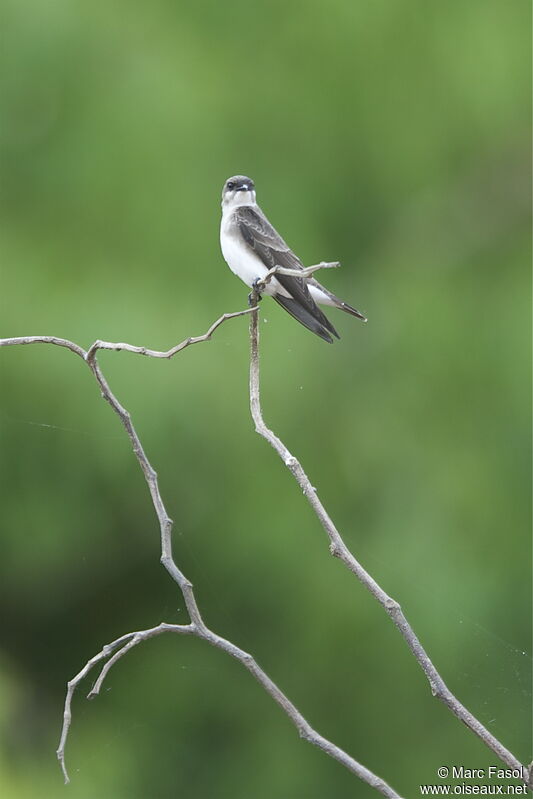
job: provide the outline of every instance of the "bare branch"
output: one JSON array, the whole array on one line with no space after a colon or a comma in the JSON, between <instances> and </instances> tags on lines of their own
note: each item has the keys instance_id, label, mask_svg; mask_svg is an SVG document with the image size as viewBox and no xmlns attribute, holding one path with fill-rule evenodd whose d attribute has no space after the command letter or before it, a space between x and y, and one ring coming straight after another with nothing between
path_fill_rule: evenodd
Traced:
<instances>
[{"instance_id":1,"label":"bare branch","mask_svg":"<svg viewBox=\"0 0 533 799\"><path fill-rule=\"evenodd\" d=\"M86 360L100 387L103 397L111 406L120 419L132 444L133 451L140 465L149 488L155 510L159 521L161 541L161 562L171 576L181 589L191 621L200 627L204 625L192 589L192 585L173 561L171 535L173 522L167 512L160 493L157 475L145 453L128 411L121 405L111 390L103 374L96 358L96 352L94 348L91 355L87 354Z\"/></svg>"},{"instance_id":2,"label":"bare branch","mask_svg":"<svg viewBox=\"0 0 533 799\"><path fill-rule=\"evenodd\" d=\"M64 776L65 784L70 782L64 759L64 752L72 717L71 712L71 707L72 697L75 690L80 681L86 676L94 665L109 656L116 647L125 642L130 638L131 634L125 634L110 644L104 646L100 652L88 661L78 674L67 683L67 692L64 709L63 718L63 725L59 745L56 753Z\"/></svg>"},{"instance_id":3,"label":"bare branch","mask_svg":"<svg viewBox=\"0 0 533 799\"><path fill-rule=\"evenodd\" d=\"M95 665L109 657L88 696L92 699L99 694L104 681L113 665L132 648L143 641L167 632L185 635L193 635L204 640L242 663L287 715L296 727L301 737L324 751L388 799L401 799L400 795L384 781L331 742L316 732L297 709L261 668L251 655L227 640L204 627L198 628L195 624L181 625L162 623L155 627L126 634L107 645L96 655L88 661L81 671L69 682L65 704L63 728L57 753L63 772L66 784L70 781L65 764L64 752L71 721L71 704L74 691Z\"/></svg>"},{"instance_id":4,"label":"bare branch","mask_svg":"<svg viewBox=\"0 0 533 799\"><path fill-rule=\"evenodd\" d=\"M50 336L31 336L27 337L7 338L0 339L0 347L5 346L35 344L40 343L57 345L58 346L67 348L84 359L86 355L85 351L78 345L66 339Z\"/></svg>"},{"instance_id":5,"label":"bare branch","mask_svg":"<svg viewBox=\"0 0 533 799\"><path fill-rule=\"evenodd\" d=\"M191 635L201 638L241 662L284 711L298 730L301 736L341 763L353 773L384 796L401 799L398 793L380 778L313 729L298 710L260 667L251 655L207 628L198 608L191 583L179 569L172 556L171 536L172 524L160 494L157 476L145 453L128 411L124 408L113 393L96 359L98 349L122 350L157 358L169 358L192 344L209 340L216 329L225 321L251 312L250 323L251 358L250 363L250 406L256 429L273 447L296 479L330 539L330 552L348 567L381 604L397 626L427 677L433 694L438 697L510 767L521 769L527 782L528 771L451 693L435 668L406 619L398 603L387 595L351 554L322 504L299 462L264 422L260 405L259 382L259 339L257 305L252 308L222 316L214 322L205 334L187 339L167 351L158 351L126 344L96 341L86 352L76 344L65 339L47 336L22 337L0 340L0 347L18 344L48 343L67 348L82 358L87 364L99 385L103 398L108 402L123 424L148 486L159 522L161 539L161 562L182 591L191 621L188 625L161 624L147 630L125 634L109 644L87 662L81 670L67 685L62 731L57 754L66 783L69 779L65 764L65 747L70 727L72 697L77 686L97 664L106 661L89 695L91 699L98 694L112 666L131 649L141 642L166 632ZM257 291L277 273L290 274L294 271L275 266L251 295L257 300ZM316 265L297 272L296 277L307 277L320 268L334 268L338 263Z\"/></svg>"},{"instance_id":6,"label":"bare branch","mask_svg":"<svg viewBox=\"0 0 533 799\"><path fill-rule=\"evenodd\" d=\"M226 313L217 319L210 327L205 334L194 337L190 337L166 351L159 351L131 345L126 343L114 343L102 341L95 341L86 354L88 360L92 359L96 351L100 349L115 350L125 350L132 353L158 358L170 359L179 352L191 345L210 340L213 334L225 321L250 313L251 307L237 312Z\"/></svg>"},{"instance_id":7,"label":"bare branch","mask_svg":"<svg viewBox=\"0 0 533 799\"><path fill-rule=\"evenodd\" d=\"M250 370L250 408L256 431L269 442L297 481L304 495L313 509L330 541L330 551L333 556L339 558L356 576L384 608L402 635L427 678L433 695L437 697L499 757L504 763L514 769L521 769L526 781L527 770L514 755L495 738L451 692L430 659L402 611L400 604L386 593L355 558L346 545L322 503L299 461L294 457L283 443L267 426L263 418L260 401L259 340L258 313L253 313L250 318L250 337L251 347Z\"/></svg>"},{"instance_id":8,"label":"bare branch","mask_svg":"<svg viewBox=\"0 0 533 799\"><path fill-rule=\"evenodd\" d=\"M108 658L88 696L92 698L98 695L109 672L115 663L137 644L165 632L193 635L206 641L241 662L283 710L298 730L301 737L324 751L388 799L402 799L400 795L383 780L330 741L317 733L285 695L261 668L251 655L207 628L201 617L194 594L192 585L178 568L172 556L171 537L172 523L160 494L157 476L145 453L128 411L124 408L113 393L97 361L96 354L99 349L124 350L153 357L170 357L191 344L209 340L212 334L224 321L253 311L252 318L256 318L256 307L232 314L225 314L216 321L203 336L189 338L167 352L160 352L121 343L95 342L87 352L77 345L64 339L40 336L0 340L0 346L19 344L48 343L66 347L84 359L96 379L104 399L108 402L123 424L148 486L159 522L161 537L161 562L181 589L191 621L190 625L175 625L162 623L156 627L123 635L104 647L100 652L89 660L76 676L68 682L63 717L63 723L57 755L66 783L70 782L65 760L65 750L72 719L71 705L74 691L94 666Z\"/></svg>"},{"instance_id":9,"label":"bare branch","mask_svg":"<svg viewBox=\"0 0 533 799\"><path fill-rule=\"evenodd\" d=\"M300 269L293 269L277 265L270 269L261 280L256 283L254 287L255 291L260 294L275 275L279 274L289 276L300 278L308 278L315 272L322 269L340 268L340 262L321 262L321 263Z\"/></svg>"},{"instance_id":10,"label":"bare branch","mask_svg":"<svg viewBox=\"0 0 533 799\"><path fill-rule=\"evenodd\" d=\"M95 665L112 655L104 667L88 698L92 698L98 694L105 677L112 666L119 658L135 645L163 632L170 628L175 632L187 633L192 629L191 625L170 625L162 624L157 627L138 632L128 633L121 636L103 647L101 651L91 658L74 678L67 683L67 693L65 701L63 717L63 724L58 748L56 752L63 773L65 784L69 784L70 780L65 762L65 748L72 719L71 706L73 694L79 684L88 674Z\"/></svg>"}]
</instances>

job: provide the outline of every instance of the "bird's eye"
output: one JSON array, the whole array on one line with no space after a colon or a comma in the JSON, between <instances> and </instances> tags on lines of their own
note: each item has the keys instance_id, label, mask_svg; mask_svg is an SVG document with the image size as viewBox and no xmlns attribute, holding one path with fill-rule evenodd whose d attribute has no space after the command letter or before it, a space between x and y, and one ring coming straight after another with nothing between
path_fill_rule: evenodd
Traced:
<instances>
[{"instance_id":1,"label":"bird's eye","mask_svg":"<svg viewBox=\"0 0 533 799\"><path fill-rule=\"evenodd\" d=\"M230 181L227 185L228 190L233 190L235 187L235 183Z\"/></svg>"}]
</instances>

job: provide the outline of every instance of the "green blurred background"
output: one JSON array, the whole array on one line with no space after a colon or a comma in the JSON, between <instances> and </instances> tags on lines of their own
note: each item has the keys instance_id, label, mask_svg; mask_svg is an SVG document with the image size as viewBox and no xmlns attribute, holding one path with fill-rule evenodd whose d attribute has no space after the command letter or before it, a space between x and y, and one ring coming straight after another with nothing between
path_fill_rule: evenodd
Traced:
<instances>
[{"instance_id":1,"label":"green blurred background","mask_svg":"<svg viewBox=\"0 0 533 799\"><path fill-rule=\"evenodd\" d=\"M3 0L0 75L3 210L0 336L53 334L87 346L97 338L162 348L204 331L221 313L245 308L247 291L223 263L218 244L220 186L231 173L255 178L260 204L305 263L338 258L344 267L323 277L326 284L369 316L368 324L331 312L342 339L331 348L302 328L267 298L261 306L263 403L266 419L297 454L354 554L401 604L452 691L524 762L531 758L530 351L529 337L530 11L529 2L393 0L136 2ZM7 799L169 799L174 796L303 799L377 795L338 764L301 740L286 718L240 665L199 641L167 636L137 647L112 670L101 698L87 703L88 679L76 696L67 756L73 783L65 790L55 758L66 681L106 642L130 630L186 619L181 596L158 562L160 537L150 498L124 432L80 360L58 347L5 348L0 354L1 507L0 794ZM173 518L176 560L194 584L207 623L253 655L316 728L411 798L443 763L485 768L497 759L436 700L399 634L370 595L328 552L326 537L288 473L252 427L247 397L247 319L237 319L170 362L104 352L100 360L112 387L131 412Z\"/></svg>"}]
</instances>

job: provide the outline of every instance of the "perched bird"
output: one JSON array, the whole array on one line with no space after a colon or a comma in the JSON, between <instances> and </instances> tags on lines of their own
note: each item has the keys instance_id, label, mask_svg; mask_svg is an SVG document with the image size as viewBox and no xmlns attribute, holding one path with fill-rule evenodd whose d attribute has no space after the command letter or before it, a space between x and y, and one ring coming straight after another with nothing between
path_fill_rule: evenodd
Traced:
<instances>
[{"instance_id":1,"label":"perched bird","mask_svg":"<svg viewBox=\"0 0 533 799\"><path fill-rule=\"evenodd\" d=\"M302 262L292 251L270 223L257 204L254 182L246 176L232 176L225 182L222 194L222 216L220 232L220 240L223 257L232 271L249 287L254 288L275 265L300 271L304 268ZM299 277L277 274L262 288L262 292L273 297L279 304L304 326L329 343L333 342L332 335L339 338L337 331L316 303L337 308L366 321L364 315L338 298L312 277Z\"/></svg>"}]
</instances>

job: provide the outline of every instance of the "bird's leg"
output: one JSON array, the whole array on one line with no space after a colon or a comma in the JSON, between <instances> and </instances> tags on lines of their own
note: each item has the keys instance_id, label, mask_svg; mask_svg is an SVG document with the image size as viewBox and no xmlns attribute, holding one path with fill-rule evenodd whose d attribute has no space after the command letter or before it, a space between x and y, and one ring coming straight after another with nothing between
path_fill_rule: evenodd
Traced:
<instances>
[{"instance_id":1,"label":"bird's leg","mask_svg":"<svg viewBox=\"0 0 533 799\"><path fill-rule=\"evenodd\" d=\"M263 288L264 287L260 278L256 278L253 282L252 286L252 290L248 296L248 303L250 307L254 307L261 301L262 297L260 291L260 287Z\"/></svg>"}]
</instances>

